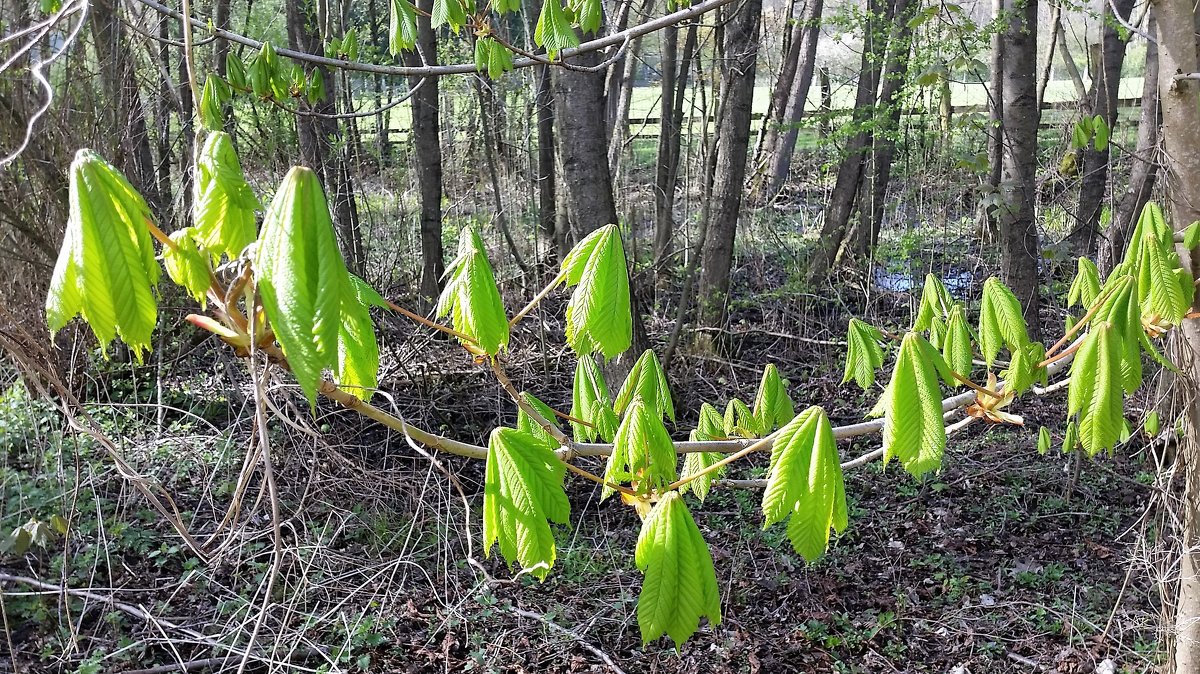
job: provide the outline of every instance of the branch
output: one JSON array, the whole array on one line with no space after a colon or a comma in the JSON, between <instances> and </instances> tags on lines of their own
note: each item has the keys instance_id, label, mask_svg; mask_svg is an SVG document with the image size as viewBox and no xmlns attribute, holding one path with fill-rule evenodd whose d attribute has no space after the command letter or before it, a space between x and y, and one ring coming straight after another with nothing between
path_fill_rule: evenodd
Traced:
<instances>
[{"instance_id":1,"label":"branch","mask_svg":"<svg viewBox=\"0 0 1200 674\"><path fill-rule=\"evenodd\" d=\"M558 58L548 62L556 66L567 66L564 60L574 56L624 44L628 41L641 36L702 15L733 2L735 0L705 0L693 6L641 24L632 28L586 42L575 48L560 50ZM432 77L476 73L475 63L413 66L381 65L332 58L280 47L275 50L281 56L338 69L373 73L385 75ZM217 37L256 49L263 47L261 42L233 32L211 27L209 22L193 18L189 20L193 26L206 30ZM177 20L182 20L181 13L154 0L134 0L139 3ZM514 69L529 67L546 63L544 59L522 57L513 60Z\"/></svg>"}]
</instances>

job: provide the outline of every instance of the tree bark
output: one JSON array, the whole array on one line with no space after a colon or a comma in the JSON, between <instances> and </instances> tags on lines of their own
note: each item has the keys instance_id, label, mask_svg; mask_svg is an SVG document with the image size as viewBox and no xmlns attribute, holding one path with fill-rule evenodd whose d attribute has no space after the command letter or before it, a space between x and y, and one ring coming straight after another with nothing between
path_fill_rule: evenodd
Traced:
<instances>
[{"instance_id":1,"label":"tree bark","mask_svg":"<svg viewBox=\"0 0 1200 674\"><path fill-rule=\"evenodd\" d=\"M1101 151L1095 148L1095 143L1080 151L1079 164L1082 173L1076 213L1077 222L1075 230L1071 235L1080 254L1090 255L1094 249L1109 176L1110 146ZM1099 51L1101 61L1096 68L1097 77L1093 80L1089 98L1089 114L1102 117L1110 130L1115 133L1118 111L1117 107L1121 72L1125 57L1127 44L1111 15L1111 10L1107 4L1102 15L1104 28ZM1112 0L1121 20L1128 21L1132 12L1134 0Z\"/></svg>"},{"instance_id":2,"label":"tree bark","mask_svg":"<svg viewBox=\"0 0 1200 674\"><path fill-rule=\"evenodd\" d=\"M663 98L655 189L656 211L656 229L654 252L656 265L662 265L671 254L675 227L674 212L681 144L685 96L691 64L697 47L696 23L686 26L681 60L676 68L673 56L669 65L664 61ZM672 89L669 96L670 106L667 99L666 70L671 70Z\"/></svg>"},{"instance_id":3,"label":"tree bark","mask_svg":"<svg viewBox=\"0 0 1200 674\"><path fill-rule=\"evenodd\" d=\"M1195 151L1200 144L1200 109L1196 104L1200 81L1174 78L1177 73L1195 73L1198 69L1194 4L1188 0L1156 0L1152 8L1157 15L1159 72L1158 78L1162 115L1163 152L1166 158L1165 181L1171 221L1177 231L1200 219L1200 154ZM1176 674L1188 674L1200 670L1200 407L1195 398L1200 387L1200 324L1193 319L1183 321L1173 350L1176 364L1180 371L1176 378L1177 390L1185 404L1183 411L1184 437L1178 449L1177 460L1182 466L1183 488L1178 512L1180 555L1178 590L1175 606L1175 625L1172 663ZM1178 246L1181 262L1195 276L1200 274L1200 255Z\"/></svg>"},{"instance_id":4,"label":"tree bark","mask_svg":"<svg viewBox=\"0 0 1200 674\"><path fill-rule=\"evenodd\" d=\"M707 233L702 251L703 256L699 292L701 321L707 326L718 326L724 323L737 223L742 203L749 142L761 12L761 0L746 0L740 5L728 5L720 11L725 24L723 40L724 56L722 111L718 125L715 177Z\"/></svg>"},{"instance_id":5,"label":"tree bark","mask_svg":"<svg viewBox=\"0 0 1200 674\"><path fill-rule=\"evenodd\" d=\"M1045 102L1045 92L1048 85L1053 68L1055 49L1057 45L1061 20L1062 6L1056 4L1053 8L1050 22L1049 41L1046 49L1043 67L1039 77L1037 88L1037 98L1040 110Z\"/></svg>"},{"instance_id":6,"label":"tree bark","mask_svg":"<svg viewBox=\"0 0 1200 674\"><path fill-rule=\"evenodd\" d=\"M1154 187L1158 171L1158 163L1154 156L1158 148L1161 117L1158 93L1158 55L1157 44L1150 42L1146 46L1145 69L1136 147L1132 161L1129 185L1119 202L1111 224L1106 231L1099 262L1101 270L1106 276L1123 256L1132 230ZM1148 34L1154 34L1157 28L1154 13L1152 9L1148 14L1146 26Z\"/></svg>"},{"instance_id":7,"label":"tree bark","mask_svg":"<svg viewBox=\"0 0 1200 674\"><path fill-rule=\"evenodd\" d=\"M803 116L815 67L816 49L820 34L820 23L823 10L823 0L810 0L802 19L804 29L798 71L795 77L779 124L769 126L763 144L766 149L767 167L756 201L766 202L775 198L780 192L789 172L799 132L798 126Z\"/></svg>"},{"instance_id":8,"label":"tree bark","mask_svg":"<svg viewBox=\"0 0 1200 674\"><path fill-rule=\"evenodd\" d=\"M997 30L991 37L990 82L988 90L989 97L988 172L988 190L982 203L978 220L985 239L997 233L998 201L1003 161L1004 129L1004 96L1003 77L1005 42L1001 31ZM993 0L992 9L993 22L998 20L1002 14L1004 0ZM943 93L947 92L949 88L948 82L944 82Z\"/></svg>"},{"instance_id":9,"label":"tree bark","mask_svg":"<svg viewBox=\"0 0 1200 674\"><path fill-rule=\"evenodd\" d=\"M420 283L420 293L424 306L428 308L440 293L445 266L442 239L442 213L443 177L439 114L439 80L431 77L411 98L412 112L413 165L420 191L420 207L419 226L422 256ZM418 52L405 54L405 61L410 65L419 65L423 62L432 66L437 63L437 40L427 14L418 14ZM433 0L418 0L417 7L424 12L432 11ZM420 79L410 77L409 87L416 87Z\"/></svg>"},{"instance_id":10,"label":"tree bark","mask_svg":"<svg viewBox=\"0 0 1200 674\"><path fill-rule=\"evenodd\" d=\"M1003 82L1003 123L1005 135L1001 189L1001 205L998 210L1002 279L1012 290L1022 304L1024 316L1032 339L1040 339L1038 280L1039 242L1035 219L1037 134L1039 119L1036 91L1037 0L1004 0L1006 12L1010 17L1003 33L1004 47Z\"/></svg>"},{"instance_id":11,"label":"tree bark","mask_svg":"<svg viewBox=\"0 0 1200 674\"><path fill-rule=\"evenodd\" d=\"M788 2L787 21L791 25L783 37L782 62L769 101L767 110L760 125L756 141L753 165L755 171L760 171L767 149L765 141L772 126L777 126L784 113L796 74L802 50L805 27L803 20L794 20L796 1L792 0Z\"/></svg>"},{"instance_id":12,"label":"tree bark","mask_svg":"<svg viewBox=\"0 0 1200 674\"><path fill-rule=\"evenodd\" d=\"M553 267L558 259L565 256L568 250L564 231L557 229L557 210L556 181L557 163L555 155L554 122L554 106L549 67L544 65L534 67L535 87L534 105L537 131L537 151L535 180L537 185L537 217L539 229L547 243L547 265ZM534 0L523 0L523 6L530 49L537 21L539 7Z\"/></svg>"},{"instance_id":13,"label":"tree bark","mask_svg":"<svg viewBox=\"0 0 1200 674\"><path fill-rule=\"evenodd\" d=\"M574 234L582 236L602 226L618 222L607 158L607 140L605 132L604 73L554 68L551 77L555 100L565 105L556 106L555 117L558 155L561 162L563 183L566 189L569 218ZM592 68L602 62L604 55L597 51L573 57L572 64Z\"/></svg>"}]
</instances>

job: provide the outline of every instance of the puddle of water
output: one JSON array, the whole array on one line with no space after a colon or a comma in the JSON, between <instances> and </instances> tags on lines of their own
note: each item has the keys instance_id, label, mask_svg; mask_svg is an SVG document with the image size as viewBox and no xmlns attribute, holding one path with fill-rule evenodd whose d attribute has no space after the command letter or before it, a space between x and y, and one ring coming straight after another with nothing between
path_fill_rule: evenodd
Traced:
<instances>
[{"instance_id":1,"label":"puddle of water","mask_svg":"<svg viewBox=\"0 0 1200 674\"><path fill-rule=\"evenodd\" d=\"M916 292L924 285L925 272L917 274L910 271L898 271L876 267L873 274L873 282L881 289L893 292ZM969 295L974 281L974 275L968 270L951 268L945 272L941 279L952 297L959 299L964 299Z\"/></svg>"}]
</instances>

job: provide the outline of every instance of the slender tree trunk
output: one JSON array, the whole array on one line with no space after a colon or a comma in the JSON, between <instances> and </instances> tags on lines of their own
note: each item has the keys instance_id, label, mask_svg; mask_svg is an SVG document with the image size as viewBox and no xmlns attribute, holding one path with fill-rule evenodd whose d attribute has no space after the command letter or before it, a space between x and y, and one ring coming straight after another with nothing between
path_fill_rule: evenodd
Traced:
<instances>
[{"instance_id":1,"label":"slender tree trunk","mask_svg":"<svg viewBox=\"0 0 1200 674\"><path fill-rule=\"evenodd\" d=\"M1157 18L1159 71L1159 93L1162 109L1163 152L1166 158L1165 182L1171 221L1177 231L1200 219L1200 152L1200 108L1195 104L1200 92L1200 80L1176 79L1178 73L1196 73L1200 68L1197 57L1195 6L1190 0L1156 0L1153 6ZM1178 448L1177 462L1182 466L1183 487L1178 509L1180 556L1178 590L1175 606L1175 618L1173 670L1176 674L1189 674L1200 670L1200 403L1195 399L1200 388L1200 324L1195 319L1182 321L1173 351L1180 372L1176 378L1177 391L1183 402L1184 437ZM1200 255L1178 246L1183 266L1195 276L1200 275Z\"/></svg>"},{"instance_id":2,"label":"slender tree trunk","mask_svg":"<svg viewBox=\"0 0 1200 674\"><path fill-rule=\"evenodd\" d=\"M554 105L549 67L543 65L534 67L535 88L534 107L537 131L537 155L535 180L537 184L537 215L538 225L544 239L550 244L547 248L547 264L552 267L558 259L566 255L567 251L565 232L557 227L558 216L556 190L557 161L555 156L554 119ZM539 5L533 0L523 0L523 4L529 47L533 48L532 39L538 18Z\"/></svg>"},{"instance_id":3,"label":"slender tree trunk","mask_svg":"<svg viewBox=\"0 0 1200 674\"><path fill-rule=\"evenodd\" d=\"M1058 42L1059 30L1061 20L1062 6L1056 4L1053 8L1049 24L1049 40L1046 50L1042 70L1039 76L1037 88L1037 99L1040 110L1045 103L1045 94L1053 69L1055 48Z\"/></svg>"},{"instance_id":4,"label":"slender tree trunk","mask_svg":"<svg viewBox=\"0 0 1200 674\"><path fill-rule=\"evenodd\" d=\"M442 153L439 114L439 79L431 78L411 98L412 112L413 164L420 192L420 212L419 223L422 257L420 284L420 294L427 307L440 295L442 277L445 271L442 238L442 202L443 190ZM437 40L427 15L418 15L418 52L405 54L405 61L410 65L420 65L422 61L430 65L437 64ZM433 0L418 0L417 7L424 12L432 11ZM409 87L415 87L420 82L417 78L410 78Z\"/></svg>"},{"instance_id":5,"label":"slender tree trunk","mask_svg":"<svg viewBox=\"0 0 1200 674\"><path fill-rule=\"evenodd\" d=\"M1145 72L1136 145L1132 163L1129 185L1119 202L1111 224L1107 230L1099 261L1101 271L1107 275L1124 254L1131 233L1138 217L1151 195L1158 171L1158 163L1154 155L1158 148L1161 119L1158 91L1158 46L1151 42L1146 47ZM1148 34L1154 34L1156 25L1154 13L1152 9L1148 14L1146 26Z\"/></svg>"},{"instance_id":6,"label":"slender tree trunk","mask_svg":"<svg viewBox=\"0 0 1200 674\"><path fill-rule=\"evenodd\" d=\"M618 222L607 158L607 137L601 131L605 128L604 73L554 68L551 77L555 100L565 103L555 110L558 155L562 165L562 176L567 196L568 211L573 231L581 236L607 224ZM575 65L589 67L597 66L604 58L600 52L592 52L571 58Z\"/></svg>"},{"instance_id":7,"label":"slender tree trunk","mask_svg":"<svg viewBox=\"0 0 1200 674\"><path fill-rule=\"evenodd\" d=\"M822 68L819 73L820 105L819 136L821 140L827 140L830 135L830 118L832 111L832 91L831 82L827 68Z\"/></svg>"},{"instance_id":8,"label":"slender tree trunk","mask_svg":"<svg viewBox=\"0 0 1200 674\"><path fill-rule=\"evenodd\" d=\"M834 187L830 195L817 245L810 257L807 275L810 281L818 281L827 277L835 263L847 234L851 217L859 192L873 135L868 123L874 112L879 79L879 56L886 46L886 39L880 39L877 19L884 11L883 0L871 0L868 11L869 15L864 24L864 44L854 109L851 122L858 131L847 143L838 169Z\"/></svg>"},{"instance_id":9,"label":"slender tree trunk","mask_svg":"<svg viewBox=\"0 0 1200 674\"><path fill-rule=\"evenodd\" d=\"M1076 213L1077 222L1075 231L1070 235L1079 254L1090 255L1094 249L1108 182L1110 154L1108 146L1103 151L1095 149L1095 142L1080 151L1081 180ZM1109 129L1115 131L1117 120L1118 89L1128 40L1123 37L1111 15L1111 10L1107 4L1102 14L1104 27L1099 52L1101 62L1096 65L1097 77L1093 80L1089 100L1090 114L1103 118ZM1112 4L1122 20L1128 21L1132 12L1134 0L1113 0Z\"/></svg>"},{"instance_id":10,"label":"slender tree trunk","mask_svg":"<svg viewBox=\"0 0 1200 674\"><path fill-rule=\"evenodd\" d=\"M1081 104L1085 104L1088 97L1086 88L1079 69L1070 51L1064 28L1061 21L1055 27L1057 34L1056 42L1058 46L1060 57L1075 89L1077 98Z\"/></svg>"},{"instance_id":11,"label":"slender tree trunk","mask_svg":"<svg viewBox=\"0 0 1200 674\"><path fill-rule=\"evenodd\" d=\"M1000 193L1002 204L998 210L1002 279L1013 291L1022 304L1024 315L1031 337L1035 340L1040 338L1038 279L1039 242L1035 219L1037 130L1039 122L1036 90L1037 0L1004 0L1006 12L1010 17L1003 33L1004 45L1003 83L1005 140L1001 189Z\"/></svg>"},{"instance_id":12,"label":"slender tree trunk","mask_svg":"<svg viewBox=\"0 0 1200 674\"><path fill-rule=\"evenodd\" d=\"M805 25L803 21L794 20L796 5L795 0L788 2L787 21L784 26L790 26L784 34L781 66L772 91L767 110L760 125L755 143L755 152L753 164L755 172L759 172L767 149L765 141L769 130L773 125L778 126L788 101L788 95L792 88L801 54Z\"/></svg>"},{"instance_id":13,"label":"slender tree trunk","mask_svg":"<svg viewBox=\"0 0 1200 674\"><path fill-rule=\"evenodd\" d=\"M746 0L741 4L726 5L720 12L725 23L723 39L724 59L722 110L718 127L715 177L711 199L712 203L704 245L699 291L701 320L705 325L716 326L724 323L737 224L742 205L749 141L761 14L761 0Z\"/></svg>"},{"instance_id":14,"label":"slender tree trunk","mask_svg":"<svg viewBox=\"0 0 1200 674\"><path fill-rule=\"evenodd\" d=\"M674 64L674 56L668 61L664 55L663 70L663 97L655 191L656 209L656 232L654 246L655 262L661 266L671 254L675 227L674 211L682 135L684 102L691 62L697 47L696 25L693 23L686 27L682 56L677 68ZM668 97L666 73L670 69L671 90Z\"/></svg>"},{"instance_id":15,"label":"slender tree trunk","mask_svg":"<svg viewBox=\"0 0 1200 674\"><path fill-rule=\"evenodd\" d=\"M627 50L618 59L608 66L605 85L605 102L606 136L610 142L616 137L619 120L620 94L625 88L626 63L636 60L635 52ZM629 17L632 6L637 0L617 0L614 32L624 31L628 25ZM643 5L643 10L648 6Z\"/></svg>"},{"instance_id":16,"label":"slender tree trunk","mask_svg":"<svg viewBox=\"0 0 1200 674\"><path fill-rule=\"evenodd\" d=\"M799 132L798 126L803 116L815 67L816 49L820 33L820 23L823 10L823 0L809 0L802 21L804 28L799 64L779 125L769 125L763 144L766 149L765 155L768 166L756 199L761 203L775 198L780 192L789 172Z\"/></svg>"},{"instance_id":17,"label":"slender tree trunk","mask_svg":"<svg viewBox=\"0 0 1200 674\"><path fill-rule=\"evenodd\" d=\"M1003 75L1005 48L1005 41L1001 31L997 30L991 37L992 47L990 65L988 151L989 170L988 175L988 198L980 203L985 204L980 210L979 224L985 238L996 235L999 209L996 203L1000 187L1003 159L1004 133L1004 98ZM1004 0L993 0L992 15L994 21L999 19L1003 11ZM948 81L943 86L944 91L949 89Z\"/></svg>"}]
</instances>

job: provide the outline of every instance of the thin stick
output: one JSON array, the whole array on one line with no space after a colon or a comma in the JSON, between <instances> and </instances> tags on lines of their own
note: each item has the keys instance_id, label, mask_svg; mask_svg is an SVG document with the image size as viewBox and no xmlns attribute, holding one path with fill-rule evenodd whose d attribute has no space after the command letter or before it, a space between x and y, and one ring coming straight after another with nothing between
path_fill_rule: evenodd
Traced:
<instances>
[{"instance_id":1,"label":"thin stick","mask_svg":"<svg viewBox=\"0 0 1200 674\"><path fill-rule=\"evenodd\" d=\"M476 344L474 339L450 327L442 325L428 319L389 300L384 300L390 309L422 325L426 326L457 338L461 341L467 344Z\"/></svg>"},{"instance_id":2,"label":"thin stick","mask_svg":"<svg viewBox=\"0 0 1200 674\"><path fill-rule=\"evenodd\" d=\"M1004 396L1001 394L976 384L967 378L956 372L950 371L955 380L979 393L989 396L995 399L1000 399Z\"/></svg>"},{"instance_id":3,"label":"thin stick","mask_svg":"<svg viewBox=\"0 0 1200 674\"><path fill-rule=\"evenodd\" d=\"M509 326L510 330L514 327L544 299L560 283L566 279L566 270L561 272L544 288L522 309L509 321Z\"/></svg>"},{"instance_id":4,"label":"thin stick","mask_svg":"<svg viewBox=\"0 0 1200 674\"><path fill-rule=\"evenodd\" d=\"M680 479L668 486L665 491L672 491L678 489L694 480L717 470L752 453L771 447L774 437L779 433L777 431L752 444L738 452L734 453L698 472Z\"/></svg>"}]
</instances>

